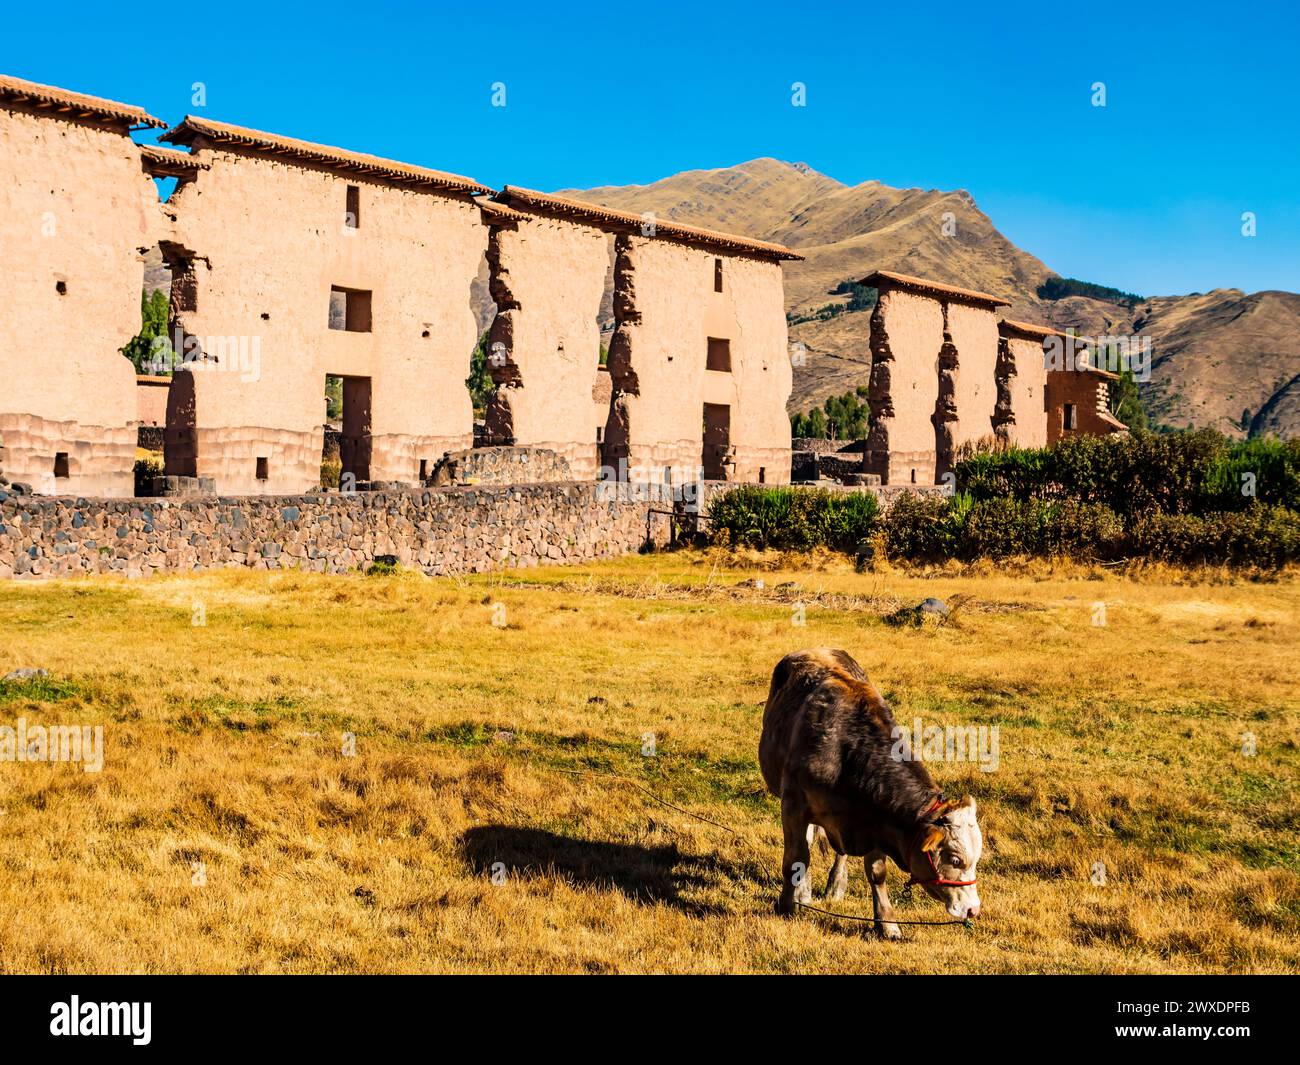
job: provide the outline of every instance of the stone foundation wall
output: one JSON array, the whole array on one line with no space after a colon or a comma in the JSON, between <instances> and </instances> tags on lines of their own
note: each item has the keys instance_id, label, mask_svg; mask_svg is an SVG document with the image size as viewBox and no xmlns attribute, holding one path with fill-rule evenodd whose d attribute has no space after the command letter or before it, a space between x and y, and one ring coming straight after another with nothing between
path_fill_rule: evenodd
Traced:
<instances>
[{"instance_id":1,"label":"stone foundation wall","mask_svg":"<svg viewBox=\"0 0 1300 1065\"><path fill-rule=\"evenodd\" d=\"M481 572L503 568L581 562L635 552L649 540L667 541L668 519L649 512L663 504L611 498L598 485L571 483L454 488L288 497L259 496L186 500L18 497L0 490L0 576L43 577L112 572L132 576L222 568L289 569L335 573L366 567L384 555L432 575Z\"/></svg>"},{"instance_id":2,"label":"stone foundation wall","mask_svg":"<svg viewBox=\"0 0 1300 1065\"><path fill-rule=\"evenodd\" d=\"M115 497L132 496L134 489L133 469L138 431L134 423L113 427L88 425L75 421L53 421L30 414L0 413L0 436L6 444L5 476L12 482L28 484L35 493L52 495L62 492L75 491ZM56 456L67 455L67 477L56 477Z\"/></svg>"},{"instance_id":3,"label":"stone foundation wall","mask_svg":"<svg viewBox=\"0 0 1300 1065\"><path fill-rule=\"evenodd\" d=\"M120 499L20 496L0 485L0 578L63 577L90 574L120 574L133 577L224 568L287 569L340 574L388 558L431 575L450 575L543 565L574 564L618 556L668 542L674 501L644 485L568 483L463 486L413 490L285 496ZM838 491L873 492L886 510L903 491L947 494L945 486L836 487ZM703 511L714 497L739 487L726 482L704 482L696 496Z\"/></svg>"},{"instance_id":4,"label":"stone foundation wall","mask_svg":"<svg viewBox=\"0 0 1300 1065\"><path fill-rule=\"evenodd\" d=\"M551 450L527 447L496 446L450 452L444 456L432 473L432 484L439 486L462 485L499 485L567 482L575 479L566 458Z\"/></svg>"}]
</instances>

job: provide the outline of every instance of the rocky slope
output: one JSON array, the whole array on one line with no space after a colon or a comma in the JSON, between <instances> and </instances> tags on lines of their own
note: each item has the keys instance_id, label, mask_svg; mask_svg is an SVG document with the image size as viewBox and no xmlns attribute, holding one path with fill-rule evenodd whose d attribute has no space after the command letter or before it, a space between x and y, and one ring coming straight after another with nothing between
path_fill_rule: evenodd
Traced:
<instances>
[{"instance_id":1,"label":"rocky slope","mask_svg":"<svg viewBox=\"0 0 1300 1065\"><path fill-rule=\"evenodd\" d=\"M808 347L806 365L796 369L791 410L802 410L867 381L867 311L848 311L818 321L812 315L829 304L845 304L847 296L831 294L837 285L883 267L993 293L1011 301L1010 316L1093 334L1150 335L1152 344L1152 376L1142 395L1154 417L1164 424L1211 426L1233 435L1268 432L1291 436L1300 432L1300 295L1283 292L1244 293L1232 288L1188 296L1152 297L1134 307L1076 296L1054 302L1038 298L1036 288L1053 273L1047 265L1004 238L967 192L893 188L874 181L849 187L804 165L762 158L725 169L684 172L648 185L565 190L566 194L623 209L786 243L807 258L786 266L787 308L794 317L790 336Z\"/></svg>"}]
</instances>

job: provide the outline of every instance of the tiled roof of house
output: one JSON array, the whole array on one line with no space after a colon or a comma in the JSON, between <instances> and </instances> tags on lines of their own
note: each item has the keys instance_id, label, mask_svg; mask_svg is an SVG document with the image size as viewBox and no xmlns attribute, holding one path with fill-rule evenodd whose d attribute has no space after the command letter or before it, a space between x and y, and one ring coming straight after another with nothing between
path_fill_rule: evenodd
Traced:
<instances>
[{"instance_id":1,"label":"tiled roof of house","mask_svg":"<svg viewBox=\"0 0 1300 1065\"><path fill-rule=\"evenodd\" d=\"M1053 336L1068 338L1074 335L1048 327L1016 320L1004 319L999 322L999 331L1005 335L1012 334L1031 339L1043 339ZM1083 342L1083 337L1073 337Z\"/></svg>"},{"instance_id":2,"label":"tiled roof of house","mask_svg":"<svg viewBox=\"0 0 1300 1065\"><path fill-rule=\"evenodd\" d=\"M140 107L31 82L7 75L0 75L0 101L9 100L24 103L40 111L85 118L106 119L123 123L161 128L166 126L165 122L147 113Z\"/></svg>"},{"instance_id":3,"label":"tiled roof of house","mask_svg":"<svg viewBox=\"0 0 1300 1065\"><path fill-rule=\"evenodd\" d=\"M162 136L162 141L189 146L198 135L220 145L262 151L299 161L312 163L332 169L442 190L481 194L493 191L470 178L342 149L304 141L193 116L187 116L182 122Z\"/></svg>"},{"instance_id":4,"label":"tiled roof of house","mask_svg":"<svg viewBox=\"0 0 1300 1065\"><path fill-rule=\"evenodd\" d=\"M942 300L952 300L990 307L1009 306L1010 302L993 295L891 271L878 270L863 278L859 284L876 288L895 288L933 297Z\"/></svg>"},{"instance_id":5,"label":"tiled roof of house","mask_svg":"<svg viewBox=\"0 0 1300 1065\"><path fill-rule=\"evenodd\" d=\"M202 162L190 153L151 144L142 144L138 146L147 170L155 176L192 176L195 171L210 169L209 164Z\"/></svg>"},{"instance_id":6,"label":"tiled roof of house","mask_svg":"<svg viewBox=\"0 0 1300 1065\"><path fill-rule=\"evenodd\" d=\"M515 186L507 185L495 198L513 208L568 217L611 232L637 231L649 236L697 244L738 254L749 254L777 260L800 260L803 256L782 245L618 210L591 203L543 193Z\"/></svg>"},{"instance_id":7,"label":"tiled roof of house","mask_svg":"<svg viewBox=\"0 0 1300 1065\"><path fill-rule=\"evenodd\" d=\"M514 223L527 217L526 213L517 210L495 200L485 197L476 197L475 202L487 220L505 223Z\"/></svg>"}]
</instances>

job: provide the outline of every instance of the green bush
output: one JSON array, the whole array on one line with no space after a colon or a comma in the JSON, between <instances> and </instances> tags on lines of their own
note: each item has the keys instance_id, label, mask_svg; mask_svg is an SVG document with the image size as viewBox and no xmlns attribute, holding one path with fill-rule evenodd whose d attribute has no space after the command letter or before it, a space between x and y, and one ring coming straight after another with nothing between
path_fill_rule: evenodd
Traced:
<instances>
[{"instance_id":1,"label":"green bush","mask_svg":"<svg viewBox=\"0 0 1300 1065\"><path fill-rule=\"evenodd\" d=\"M134 493L135 497L151 496L154 490L153 479L158 476L162 476L165 471L163 465L154 459L140 458L135 460L133 468L134 476Z\"/></svg>"},{"instance_id":2,"label":"green bush","mask_svg":"<svg viewBox=\"0 0 1300 1065\"><path fill-rule=\"evenodd\" d=\"M1221 512L1205 516L1153 513L1138 520L1132 531L1132 544L1136 554L1155 559L1187 564L1253 564L1270 570L1300 560L1300 514L1283 507L1261 504L1240 512Z\"/></svg>"},{"instance_id":3,"label":"green bush","mask_svg":"<svg viewBox=\"0 0 1300 1065\"><path fill-rule=\"evenodd\" d=\"M1211 473L1230 453L1227 439L1212 429L1159 435L1144 431L1101 437L1086 435L1071 436L1046 449L1011 449L998 453L977 455L956 465L957 486L979 500L1008 496L1018 499L1073 499L1080 502L1101 504L1126 517L1158 511L1169 513L1193 512L1204 509Z\"/></svg>"},{"instance_id":4,"label":"green bush","mask_svg":"<svg viewBox=\"0 0 1300 1065\"><path fill-rule=\"evenodd\" d=\"M785 487L768 488L751 486L738 488L714 498L708 511L714 538L735 546L797 550L825 547L850 552L875 529L879 508L874 494Z\"/></svg>"},{"instance_id":5,"label":"green bush","mask_svg":"<svg viewBox=\"0 0 1300 1065\"><path fill-rule=\"evenodd\" d=\"M1300 439L1285 441L1263 438L1234 442L1208 471L1198 512L1245 510L1254 503L1277 505L1300 511Z\"/></svg>"},{"instance_id":6,"label":"green bush","mask_svg":"<svg viewBox=\"0 0 1300 1065\"><path fill-rule=\"evenodd\" d=\"M1072 500L1049 501L1003 498L978 502L973 506L963 528L962 556L968 558L1004 558L1016 555L1052 557L1064 555L1086 559L1108 559L1122 554L1125 546L1124 522L1111 509L1103 505Z\"/></svg>"},{"instance_id":7,"label":"green bush","mask_svg":"<svg viewBox=\"0 0 1300 1065\"><path fill-rule=\"evenodd\" d=\"M934 495L919 495L908 492L897 497L881 521L887 552L890 557L915 561L938 561L952 556L960 539L960 517L954 519L953 507L949 499ZM957 496L952 502L963 498L968 503L968 497Z\"/></svg>"},{"instance_id":8,"label":"green bush","mask_svg":"<svg viewBox=\"0 0 1300 1065\"><path fill-rule=\"evenodd\" d=\"M891 558L913 561L938 561L949 558L1005 558L1019 555L1040 556L1068 555L1091 559L1115 557L1123 552L1125 541L1124 525L1119 516L1105 506L1066 500L1019 500L1009 497L979 500L964 494L948 497L901 495L882 520L887 552Z\"/></svg>"}]
</instances>

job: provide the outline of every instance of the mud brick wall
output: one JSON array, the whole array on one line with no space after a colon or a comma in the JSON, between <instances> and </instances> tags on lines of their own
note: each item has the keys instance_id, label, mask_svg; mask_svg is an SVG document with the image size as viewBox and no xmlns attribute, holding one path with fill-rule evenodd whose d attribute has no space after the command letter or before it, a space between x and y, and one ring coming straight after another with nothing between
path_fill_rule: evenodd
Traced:
<instances>
[{"instance_id":1,"label":"mud brick wall","mask_svg":"<svg viewBox=\"0 0 1300 1065\"><path fill-rule=\"evenodd\" d=\"M178 500L17 496L0 489L0 577L41 577L110 572L132 576L222 568L289 569L334 573L364 568L382 556L394 556L399 563L435 575L481 572L503 568L580 562L637 552L649 539L666 542L669 522L649 511L663 504L608 497L598 484L565 484L459 487L410 491L280 497L260 496Z\"/></svg>"}]
</instances>

